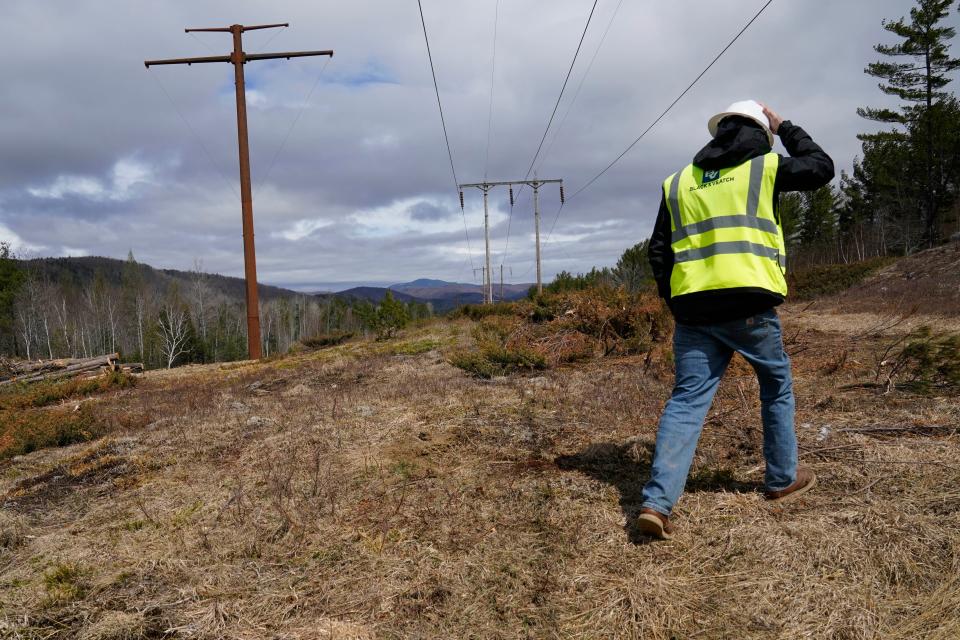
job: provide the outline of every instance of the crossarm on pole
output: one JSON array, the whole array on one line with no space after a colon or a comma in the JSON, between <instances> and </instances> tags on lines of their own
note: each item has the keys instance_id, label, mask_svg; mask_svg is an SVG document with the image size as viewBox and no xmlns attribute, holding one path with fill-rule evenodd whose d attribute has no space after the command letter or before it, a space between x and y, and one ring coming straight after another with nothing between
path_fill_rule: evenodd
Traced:
<instances>
[{"instance_id":1,"label":"crossarm on pole","mask_svg":"<svg viewBox=\"0 0 960 640\"><path fill-rule=\"evenodd\" d=\"M328 56L332 57L335 53L331 50L313 51L289 52L265 53L259 54L249 54L245 55L245 59L249 61L273 59L279 59L283 58L288 59L297 57L320 56Z\"/></svg>"},{"instance_id":2,"label":"crossarm on pole","mask_svg":"<svg viewBox=\"0 0 960 640\"><path fill-rule=\"evenodd\" d=\"M145 61L144 63L147 68L152 66L165 65L185 64L190 65L195 64L208 63L231 62L231 56L226 55L224 56L216 56L189 58L154 60Z\"/></svg>"}]
</instances>

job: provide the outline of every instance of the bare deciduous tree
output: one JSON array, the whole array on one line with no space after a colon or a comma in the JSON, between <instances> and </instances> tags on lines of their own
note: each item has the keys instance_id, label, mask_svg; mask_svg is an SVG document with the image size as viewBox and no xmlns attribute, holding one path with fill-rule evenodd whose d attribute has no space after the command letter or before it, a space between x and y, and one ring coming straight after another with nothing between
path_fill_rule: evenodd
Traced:
<instances>
[{"instance_id":1,"label":"bare deciduous tree","mask_svg":"<svg viewBox=\"0 0 960 640\"><path fill-rule=\"evenodd\" d=\"M186 345L188 334L188 330L186 314L182 308L169 302L164 307L158 319L161 339L161 353L166 360L168 369L172 368L173 364L179 356L187 352Z\"/></svg>"}]
</instances>

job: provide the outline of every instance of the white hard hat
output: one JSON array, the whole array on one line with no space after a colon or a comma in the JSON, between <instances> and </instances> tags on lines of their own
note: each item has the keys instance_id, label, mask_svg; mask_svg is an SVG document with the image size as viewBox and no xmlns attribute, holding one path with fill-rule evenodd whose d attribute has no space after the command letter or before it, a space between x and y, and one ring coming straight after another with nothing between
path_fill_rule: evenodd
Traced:
<instances>
[{"instance_id":1,"label":"white hard hat","mask_svg":"<svg viewBox=\"0 0 960 640\"><path fill-rule=\"evenodd\" d=\"M769 127L769 122L763 111L763 107L759 103L754 100L746 100L733 103L725 111L717 114L710 119L708 123L708 129L712 137L716 137L718 129L720 121L729 116L739 116L748 118L755 121L763 128L767 135L771 148L774 144L774 136Z\"/></svg>"}]
</instances>

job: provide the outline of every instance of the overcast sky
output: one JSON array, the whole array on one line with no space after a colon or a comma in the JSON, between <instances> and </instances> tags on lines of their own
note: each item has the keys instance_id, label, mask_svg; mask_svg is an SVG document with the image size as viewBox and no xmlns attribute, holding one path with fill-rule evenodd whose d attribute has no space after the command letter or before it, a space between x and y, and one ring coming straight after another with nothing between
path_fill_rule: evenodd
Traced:
<instances>
[{"instance_id":1,"label":"overcast sky","mask_svg":"<svg viewBox=\"0 0 960 640\"><path fill-rule=\"evenodd\" d=\"M239 276L243 271L232 65L220 64L143 68L144 59L224 54L232 47L229 34L184 34L183 28L290 21L290 29L246 33L246 52L334 48L336 56L246 64L259 275L261 282L311 290L356 283L395 283L422 276L475 282L471 269L483 263L483 217L480 191L466 192L466 236L441 129L416 0L145 2L141 0L4 0L0 33L5 62L0 67L0 236L24 256L99 255L124 258L130 249L139 261L163 268L189 269L200 259L205 270ZM862 73L878 41L891 42L880 21L905 15L914 3L906 0L776 0L687 97L622 161L565 207L544 250L544 275L614 264L621 251L650 235L664 177L685 165L708 138L705 121L733 101L757 97L809 131L843 169L850 166L860 147L855 135L871 127L854 113L857 106L885 104L874 80ZM492 70L496 0L422 0L459 181L522 179L534 155L591 7L591 0L500 0L495 65ZM624 150L708 63L761 6L763 0L682 1L600 0L537 171L541 178L563 178L570 195ZM533 280L533 214L529 191L521 195L511 219L506 189L491 192L491 244L495 271L502 261L513 281ZM559 209L559 191L543 188L544 239Z\"/></svg>"}]
</instances>

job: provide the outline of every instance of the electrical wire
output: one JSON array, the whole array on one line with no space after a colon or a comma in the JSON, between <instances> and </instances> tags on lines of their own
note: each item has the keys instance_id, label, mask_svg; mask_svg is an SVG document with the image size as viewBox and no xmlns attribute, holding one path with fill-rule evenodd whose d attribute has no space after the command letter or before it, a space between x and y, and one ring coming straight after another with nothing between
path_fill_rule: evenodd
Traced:
<instances>
[{"instance_id":1,"label":"electrical wire","mask_svg":"<svg viewBox=\"0 0 960 640\"><path fill-rule=\"evenodd\" d=\"M567 203L591 186L611 168L628 154L659 122L663 120L666 116L692 89L720 59L756 21L775 0L767 0L766 2L734 37L700 73L660 115L618 156L602 170L572 194L565 199ZM558 209L549 233L544 244L548 244L564 206L563 202Z\"/></svg>"},{"instance_id":2,"label":"electrical wire","mask_svg":"<svg viewBox=\"0 0 960 640\"><path fill-rule=\"evenodd\" d=\"M454 182L454 186L459 198L459 183L456 172L448 133L445 121L436 74L425 21L422 5L422 0L417 0L418 4L422 27L437 100L438 107L451 170ZM464 209L461 207L465 235L471 267L475 271L470 240Z\"/></svg>"},{"instance_id":3,"label":"electrical wire","mask_svg":"<svg viewBox=\"0 0 960 640\"><path fill-rule=\"evenodd\" d=\"M538 167L542 166L557 140L580 94L585 82L591 71L619 12L623 4L624 0L619 0L602 35L599 43L584 73L580 79L577 89L573 97L568 104L564 115L555 130L555 133L543 154L543 156Z\"/></svg>"},{"instance_id":4,"label":"electrical wire","mask_svg":"<svg viewBox=\"0 0 960 640\"><path fill-rule=\"evenodd\" d=\"M238 201L242 198L233 183L227 179L226 175L214 159L211 153L189 121L179 108L156 73L148 74L156 81L162 92L170 103L173 108L192 135L203 151L211 165L216 171L224 182L234 192Z\"/></svg>"},{"instance_id":5,"label":"electrical wire","mask_svg":"<svg viewBox=\"0 0 960 640\"><path fill-rule=\"evenodd\" d=\"M581 77L573 97L568 104L563 116L560 122L556 128L555 133L543 154L538 168L542 167L547 157L560 136L564 126L578 98L610 31L623 4L624 0L619 0L612 14L590 61L584 73ZM517 194L517 204L520 204L519 199L523 192L523 184ZM531 267L520 277L525 277L533 267Z\"/></svg>"},{"instance_id":6,"label":"electrical wire","mask_svg":"<svg viewBox=\"0 0 960 640\"><path fill-rule=\"evenodd\" d=\"M277 160L285 147L293 131L306 109L324 73L331 61L329 57L317 76L312 86L294 119L288 129L278 148L274 154L266 171L253 191L253 194L258 193L267 180L273 169Z\"/></svg>"},{"instance_id":7,"label":"electrical wire","mask_svg":"<svg viewBox=\"0 0 960 640\"><path fill-rule=\"evenodd\" d=\"M739 39L771 4L775 0L768 0L737 34L707 66L655 120L616 158L595 176L570 196L568 200L572 199L590 186L625 156L674 108L720 59Z\"/></svg>"},{"instance_id":8,"label":"electrical wire","mask_svg":"<svg viewBox=\"0 0 960 640\"><path fill-rule=\"evenodd\" d=\"M598 0L594 0L592 7L576 50L568 70L559 95L553 109L542 137L535 154L526 173L524 180L528 179L539 156L546 138L554 119L575 64L582 46L596 8Z\"/></svg>"},{"instance_id":9,"label":"electrical wire","mask_svg":"<svg viewBox=\"0 0 960 640\"><path fill-rule=\"evenodd\" d=\"M488 170L491 141L493 113L496 60L497 37L498 27L499 8L500 0L496 0L493 38L490 87L490 95L488 117L488 125L484 172L484 179L486 182L488 175Z\"/></svg>"},{"instance_id":10,"label":"electrical wire","mask_svg":"<svg viewBox=\"0 0 960 640\"><path fill-rule=\"evenodd\" d=\"M593 4L573 57L572 59L556 102L554 106L546 127L533 158L524 177L524 181L528 180L530 175L543 147L545 141L558 109L568 83L596 9L599 0L594 0ZM504 252L504 258L507 252L512 225L513 206L511 210L508 220L508 226ZM517 197L521 194L525 185L521 185L521 189L518 192Z\"/></svg>"}]
</instances>

